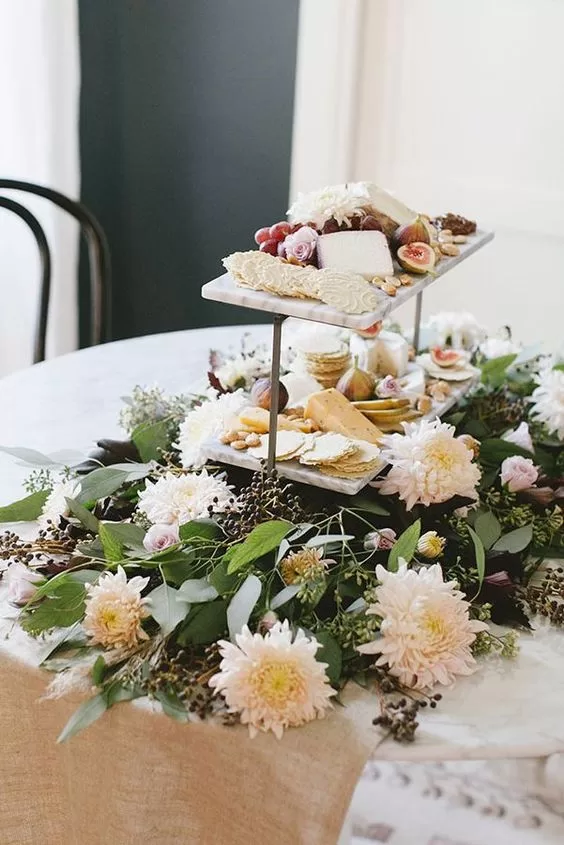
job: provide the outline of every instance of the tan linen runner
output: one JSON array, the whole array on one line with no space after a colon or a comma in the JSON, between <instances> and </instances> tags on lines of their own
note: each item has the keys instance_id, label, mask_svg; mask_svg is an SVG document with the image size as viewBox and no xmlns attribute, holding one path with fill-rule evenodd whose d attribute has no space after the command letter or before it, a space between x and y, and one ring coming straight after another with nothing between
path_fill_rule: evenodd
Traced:
<instances>
[{"instance_id":1,"label":"tan linen runner","mask_svg":"<svg viewBox=\"0 0 564 845\"><path fill-rule=\"evenodd\" d=\"M365 762L381 738L371 722L377 710L375 699L352 683L344 694L345 707L336 706L326 719L287 732L281 741L264 734L251 741L244 727L231 728L205 723L182 725L163 716L126 703L116 706L88 729L61 746L55 740L81 699L39 701L50 675L21 663L4 654L0 654L0 841L3 845L146 845L335 845L355 786Z\"/></svg>"}]
</instances>

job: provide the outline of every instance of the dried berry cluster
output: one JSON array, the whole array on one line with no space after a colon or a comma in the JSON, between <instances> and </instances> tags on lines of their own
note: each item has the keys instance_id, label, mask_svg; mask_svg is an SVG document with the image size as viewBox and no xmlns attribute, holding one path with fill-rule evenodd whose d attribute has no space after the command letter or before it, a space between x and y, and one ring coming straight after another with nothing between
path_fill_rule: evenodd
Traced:
<instances>
[{"instance_id":1,"label":"dried berry cluster","mask_svg":"<svg viewBox=\"0 0 564 845\"><path fill-rule=\"evenodd\" d=\"M46 529L41 529L33 540L23 540L15 532L7 531L0 535L0 560L17 562L43 570L50 574L55 574L61 569L67 568L65 561L74 552L76 545L76 538L69 535L66 530L62 530L51 525Z\"/></svg>"},{"instance_id":2,"label":"dried berry cluster","mask_svg":"<svg viewBox=\"0 0 564 845\"><path fill-rule=\"evenodd\" d=\"M552 624L560 626L564 625L564 568L560 567L556 568L552 567L546 570L540 583L530 583L526 589L524 598L531 611L548 618Z\"/></svg>"},{"instance_id":3,"label":"dried berry cluster","mask_svg":"<svg viewBox=\"0 0 564 845\"><path fill-rule=\"evenodd\" d=\"M250 486L242 488L237 500L237 509L229 513L222 524L225 533L231 537L244 537L255 527L262 522L275 519L298 523L305 520L305 505L301 497L297 494L293 485L281 478L276 470L269 473L264 469L253 475Z\"/></svg>"},{"instance_id":4,"label":"dried berry cluster","mask_svg":"<svg viewBox=\"0 0 564 845\"><path fill-rule=\"evenodd\" d=\"M413 742L418 724L417 717L419 710L429 705L434 710L442 697L440 693L429 697L422 693L417 698L412 691L401 696L401 688L395 679L382 669L376 669L376 673L380 702L381 713L373 720L373 724L379 726L388 731L395 741L402 742Z\"/></svg>"}]
</instances>

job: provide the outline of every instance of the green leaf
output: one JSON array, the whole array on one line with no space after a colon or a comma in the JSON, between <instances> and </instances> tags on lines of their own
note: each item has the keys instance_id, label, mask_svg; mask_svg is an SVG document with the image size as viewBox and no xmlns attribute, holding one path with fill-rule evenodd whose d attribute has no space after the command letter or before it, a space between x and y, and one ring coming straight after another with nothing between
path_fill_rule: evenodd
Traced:
<instances>
[{"instance_id":1,"label":"green leaf","mask_svg":"<svg viewBox=\"0 0 564 845\"><path fill-rule=\"evenodd\" d=\"M532 542L533 534L533 525L530 524L514 530L502 536L495 544L492 549L494 551L506 551L510 553L516 553L522 551Z\"/></svg>"},{"instance_id":2,"label":"green leaf","mask_svg":"<svg viewBox=\"0 0 564 845\"><path fill-rule=\"evenodd\" d=\"M153 422L142 423L133 430L131 438L138 451L143 462L162 460L162 451L167 451L171 446L169 433L170 429L170 425L168 419L164 419Z\"/></svg>"},{"instance_id":3,"label":"green leaf","mask_svg":"<svg viewBox=\"0 0 564 845\"><path fill-rule=\"evenodd\" d=\"M155 693L155 697L160 703L165 714L179 722L186 723L189 719L188 712L180 699L171 692L165 692L164 690L160 690Z\"/></svg>"},{"instance_id":4,"label":"green leaf","mask_svg":"<svg viewBox=\"0 0 564 845\"><path fill-rule=\"evenodd\" d=\"M179 531L180 540L187 541L194 539L199 539L212 540L220 537L222 532L215 520L202 518L202 519L191 521L180 526Z\"/></svg>"},{"instance_id":5,"label":"green leaf","mask_svg":"<svg viewBox=\"0 0 564 845\"><path fill-rule=\"evenodd\" d=\"M145 696L145 692L138 687L125 686L118 682L113 682L106 689L105 694L108 708L109 708L118 703L129 701Z\"/></svg>"},{"instance_id":6,"label":"green leaf","mask_svg":"<svg viewBox=\"0 0 564 845\"><path fill-rule=\"evenodd\" d=\"M241 585L231 600L227 609L227 622L230 636L233 641L235 636L240 633L244 625L246 625L254 608L260 597L262 589L262 583L256 575L250 574Z\"/></svg>"},{"instance_id":7,"label":"green leaf","mask_svg":"<svg viewBox=\"0 0 564 845\"><path fill-rule=\"evenodd\" d=\"M400 557L408 563L412 560L416 550L421 531L421 521L417 520L404 531L397 539L389 553L387 569L394 572L398 570L399 561Z\"/></svg>"},{"instance_id":8,"label":"green leaf","mask_svg":"<svg viewBox=\"0 0 564 845\"><path fill-rule=\"evenodd\" d=\"M271 521L257 525L242 543L235 547L235 551L229 561L228 573L234 573L246 565L258 559L264 555L278 548L281 541L294 527L292 523L284 521Z\"/></svg>"},{"instance_id":9,"label":"green leaf","mask_svg":"<svg viewBox=\"0 0 564 845\"><path fill-rule=\"evenodd\" d=\"M327 663L326 673L331 683L336 684L340 679L342 668L342 651L337 641L326 631L319 631L314 635L316 639L323 646L316 652L316 660L323 663Z\"/></svg>"},{"instance_id":10,"label":"green leaf","mask_svg":"<svg viewBox=\"0 0 564 845\"><path fill-rule=\"evenodd\" d=\"M82 504L95 501L108 496L114 493L125 483L128 478L128 472L110 467L103 467L90 472L81 482L81 488L77 500Z\"/></svg>"},{"instance_id":11,"label":"green leaf","mask_svg":"<svg viewBox=\"0 0 564 845\"><path fill-rule=\"evenodd\" d=\"M390 512L372 498L360 496L355 496L350 502L350 510L359 510L372 513L373 514L381 516L388 516Z\"/></svg>"},{"instance_id":12,"label":"green leaf","mask_svg":"<svg viewBox=\"0 0 564 845\"><path fill-rule=\"evenodd\" d=\"M143 543L146 532L142 527L134 523L120 522L108 522L103 523L110 532L115 540L121 543L122 546L137 552L146 552Z\"/></svg>"},{"instance_id":13,"label":"green leaf","mask_svg":"<svg viewBox=\"0 0 564 845\"><path fill-rule=\"evenodd\" d=\"M210 584L207 578L201 578L199 579L187 579L181 586L178 592L178 598L189 603L201 603L215 600L218 596L218 592L216 588Z\"/></svg>"},{"instance_id":14,"label":"green leaf","mask_svg":"<svg viewBox=\"0 0 564 845\"><path fill-rule=\"evenodd\" d=\"M227 630L227 620L226 615L227 603L224 599L216 601L193 606L177 637L178 643L182 646L208 644L215 641L225 635Z\"/></svg>"},{"instance_id":15,"label":"green leaf","mask_svg":"<svg viewBox=\"0 0 564 845\"><path fill-rule=\"evenodd\" d=\"M190 609L190 604L182 599L179 591L163 583L152 591L148 596L150 601L149 610L153 618L159 625L164 635L170 634L187 615Z\"/></svg>"},{"instance_id":16,"label":"green leaf","mask_svg":"<svg viewBox=\"0 0 564 845\"><path fill-rule=\"evenodd\" d=\"M67 628L84 617L86 590L83 584L67 579L54 584L50 581L47 587L47 595L37 607L29 608L22 614L21 621L22 628L33 635L56 628Z\"/></svg>"},{"instance_id":17,"label":"green leaf","mask_svg":"<svg viewBox=\"0 0 564 845\"><path fill-rule=\"evenodd\" d=\"M106 664L103 656L101 654L96 660L92 668L92 681L95 686L100 686L103 680L106 668Z\"/></svg>"},{"instance_id":18,"label":"green leaf","mask_svg":"<svg viewBox=\"0 0 564 845\"><path fill-rule=\"evenodd\" d=\"M42 490L33 493L20 500L6 506L0 507L0 523L4 523L26 521L32 521L38 518L42 512L46 500L49 494L48 490Z\"/></svg>"},{"instance_id":19,"label":"green leaf","mask_svg":"<svg viewBox=\"0 0 564 845\"><path fill-rule=\"evenodd\" d=\"M124 559L124 546L121 540L117 537L112 529L113 523L99 522L99 537L102 543L104 554L107 561L112 562L118 562Z\"/></svg>"},{"instance_id":20,"label":"green leaf","mask_svg":"<svg viewBox=\"0 0 564 845\"><path fill-rule=\"evenodd\" d=\"M558 371L564 371L564 362L560 362L562 363L558 363L553 366L553 370Z\"/></svg>"},{"instance_id":21,"label":"green leaf","mask_svg":"<svg viewBox=\"0 0 564 845\"><path fill-rule=\"evenodd\" d=\"M485 550L482 541L474 529L469 524L467 527L473 541L475 552L477 574L478 572L479 589L480 589L484 579L485 573Z\"/></svg>"},{"instance_id":22,"label":"green leaf","mask_svg":"<svg viewBox=\"0 0 564 845\"><path fill-rule=\"evenodd\" d=\"M525 457L531 458L531 453L516 444L510 442L499 438L489 438L482 441L480 445L480 462L489 466L498 466L508 457L515 455L521 455Z\"/></svg>"},{"instance_id":23,"label":"green leaf","mask_svg":"<svg viewBox=\"0 0 564 845\"><path fill-rule=\"evenodd\" d=\"M232 593L238 584L239 578L236 574L228 574L227 563L223 560L217 564L208 577L209 582L217 591L219 595L224 596Z\"/></svg>"},{"instance_id":24,"label":"green leaf","mask_svg":"<svg viewBox=\"0 0 564 845\"><path fill-rule=\"evenodd\" d=\"M517 354L514 353L491 359L485 362L481 367L482 372L481 377L482 382L490 385L494 387L500 386L506 378L506 371L517 358Z\"/></svg>"},{"instance_id":25,"label":"green leaf","mask_svg":"<svg viewBox=\"0 0 564 845\"><path fill-rule=\"evenodd\" d=\"M270 609L275 610L282 606L296 596L302 586L301 584L292 584L285 587L275 596L273 598L270 603Z\"/></svg>"},{"instance_id":26,"label":"green leaf","mask_svg":"<svg viewBox=\"0 0 564 845\"><path fill-rule=\"evenodd\" d=\"M101 717L108 707L105 694L101 693L82 704L69 720L57 740L58 744L64 742L82 730L89 726L100 717Z\"/></svg>"},{"instance_id":27,"label":"green leaf","mask_svg":"<svg viewBox=\"0 0 564 845\"><path fill-rule=\"evenodd\" d=\"M492 511L487 511L482 513L478 514L474 524L474 528L476 532L483 544L485 549L490 549L496 541L501 536L502 530L500 523Z\"/></svg>"},{"instance_id":28,"label":"green leaf","mask_svg":"<svg viewBox=\"0 0 564 845\"><path fill-rule=\"evenodd\" d=\"M98 534L99 521L91 512L76 500L67 497L66 501L69 512L78 519L87 530L95 534Z\"/></svg>"}]
</instances>

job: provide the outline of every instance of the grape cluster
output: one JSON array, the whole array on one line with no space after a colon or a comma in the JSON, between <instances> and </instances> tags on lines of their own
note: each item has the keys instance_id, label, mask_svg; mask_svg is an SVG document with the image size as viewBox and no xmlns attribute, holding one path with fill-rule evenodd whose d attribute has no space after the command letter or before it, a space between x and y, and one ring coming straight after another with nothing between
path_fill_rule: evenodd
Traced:
<instances>
[{"instance_id":1,"label":"grape cluster","mask_svg":"<svg viewBox=\"0 0 564 845\"><path fill-rule=\"evenodd\" d=\"M250 485L242 488L237 500L237 508L226 515L222 526L227 536L235 538L244 537L260 523L274 519L285 520L295 523L304 522L305 514L305 504L299 495L297 495L293 485L281 479L277 471L267 472L264 466L261 470L253 475Z\"/></svg>"},{"instance_id":2,"label":"grape cluster","mask_svg":"<svg viewBox=\"0 0 564 845\"><path fill-rule=\"evenodd\" d=\"M269 227L264 227L260 229L255 233L254 238L260 250L274 256L285 257L286 255L284 245L284 241L287 235L293 233L300 225L294 226L284 221L281 221Z\"/></svg>"}]
</instances>

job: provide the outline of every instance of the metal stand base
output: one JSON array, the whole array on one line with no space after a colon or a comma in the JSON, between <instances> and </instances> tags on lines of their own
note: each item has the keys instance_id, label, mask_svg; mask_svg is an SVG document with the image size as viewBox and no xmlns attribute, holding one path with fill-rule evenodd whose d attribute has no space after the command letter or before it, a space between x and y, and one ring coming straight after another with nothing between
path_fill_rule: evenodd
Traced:
<instances>
[{"instance_id":1,"label":"metal stand base","mask_svg":"<svg viewBox=\"0 0 564 845\"><path fill-rule=\"evenodd\" d=\"M280 387L280 369L282 324L286 318L286 316L275 314L273 320L272 360L271 365L271 400L269 426L269 440L267 462L267 470L269 474L274 470L276 463L276 453L277 423Z\"/></svg>"}]
</instances>

